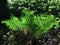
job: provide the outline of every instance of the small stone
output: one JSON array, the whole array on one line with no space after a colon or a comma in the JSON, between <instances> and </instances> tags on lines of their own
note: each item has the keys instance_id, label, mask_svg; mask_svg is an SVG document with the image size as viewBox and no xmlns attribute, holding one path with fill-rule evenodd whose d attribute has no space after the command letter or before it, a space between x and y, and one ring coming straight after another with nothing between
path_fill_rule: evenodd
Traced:
<instances>
[{"instance_id":1,"label":"small stone","mask_svg":"<svg viewBox=\"0 0 60 45\"><path fill-rule=\"evenodd\" d=\"M49 45L53 45L52 41L47 41L47 44Z\"/></svg>"},{"instance_id":2,"label":"small stone","mask_svg":"<svg viewBox=\"0 0 60 45\"><path fill-rule=\"evenodd\" d=\"M60 43L58 44L59 45L60 45Z\"/></svg>"},{"instance_id":3,"label":"small stone","mask_svg":"<svg viewBox=\"0 0 60 45\"><path fill-rule=\"evenodd\" d=\"M41 40L38 41L41 42Z\"/></svg>"},{"instance_id":4,"label":"small stone","mask_svg":"<svg viewBox=\"0 0 60 45\"><path fill-rule=\"evenodd\" d=\"M57 39L53 38L52 41L54 43L58 42L57 41Z\"/></svg>"},{"instance_id":5,"label":"small stone","mask_svg":"<svg viewBox=\"0 0 60 45\"><path fill-rule=\"evenodd\" d=\"M3 39L6 40L7 36L5 35L3 35Z\"/></svg>"}]
</instances>

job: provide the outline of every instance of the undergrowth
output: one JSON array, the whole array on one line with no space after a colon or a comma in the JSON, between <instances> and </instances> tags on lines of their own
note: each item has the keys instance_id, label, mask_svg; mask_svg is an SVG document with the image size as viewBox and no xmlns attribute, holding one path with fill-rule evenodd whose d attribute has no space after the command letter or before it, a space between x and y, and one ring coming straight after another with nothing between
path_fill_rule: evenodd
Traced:
<instances>
[{"instance_id":1,"label":"undergrowth","mask_svg":"<svg viewBox=\"0 0 60 45\"><path fill-rule=\"evenodd\" d=\"M26 8L25 7L22 11L23 14L22 15L20 18L14 17L16 16L10 16L12 17L8 20L2 21L2 23L5 23L8 28L9 26L9 30L10 29L13 31L25 31L25 32L29 31L29 35L37 37L41 37L43 34L48 32L50 28L51 29L54 25L57 27L58 27L58 22L53 15L41 14L37 15L33 14L35 13L33 10L31 11Z\"/></svg>"}]
</instances>

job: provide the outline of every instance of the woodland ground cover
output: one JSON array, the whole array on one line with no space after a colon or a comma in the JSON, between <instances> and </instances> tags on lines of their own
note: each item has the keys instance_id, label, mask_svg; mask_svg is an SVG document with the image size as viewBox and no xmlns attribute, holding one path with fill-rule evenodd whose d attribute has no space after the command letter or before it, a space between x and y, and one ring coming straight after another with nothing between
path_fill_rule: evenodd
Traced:
<instances>
[{"instance_id":1,"label":"woodland ground cover","mask_svg":"<svg viewBox=\"0 0 60 45\"><path fill-rule=\"evenodd\" d=\"M3 44L6 45L6 44L9 45L50 45L48 44L53 45L59 45L60 41L60 1L59 0L55 1L57 0L8 0L10 8L11 14L10 19L2 20L1 23L6 25L7 28L9 28L9 31L1 37L3 37ZM3 33L5 31L4 29ZM2 35L2 32L1 33Z\"/></svg>"}]
</instances>

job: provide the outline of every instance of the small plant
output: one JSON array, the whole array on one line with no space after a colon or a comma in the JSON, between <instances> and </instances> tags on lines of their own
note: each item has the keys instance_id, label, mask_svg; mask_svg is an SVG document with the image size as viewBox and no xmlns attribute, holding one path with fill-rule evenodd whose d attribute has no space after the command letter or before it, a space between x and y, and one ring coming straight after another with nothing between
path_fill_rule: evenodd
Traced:
<instances>
[{"instance_id":1,"label":"small plant","mask_svg":"<svg viewBox=\"0 0 60 45\"><path fill-rule=\"evenodd\" d=\"M34 16L34 11L31 11L26 8L24 8L22 12L23 12L23 16L22 16L19 18L18 18L14 16L11 17L11 19L3 21L1 22L3 23L7 24L5 25L9 27L9 29L11 29L13 31L27 31L25 32L29 31L29 35L37 37L41 37L43 34L48 32L50 28L51 29L55 24L57 28L58 26L58 22L54 17L53 15L41 14L36 16L35 14Z\"/></svg>"}]
</instances>

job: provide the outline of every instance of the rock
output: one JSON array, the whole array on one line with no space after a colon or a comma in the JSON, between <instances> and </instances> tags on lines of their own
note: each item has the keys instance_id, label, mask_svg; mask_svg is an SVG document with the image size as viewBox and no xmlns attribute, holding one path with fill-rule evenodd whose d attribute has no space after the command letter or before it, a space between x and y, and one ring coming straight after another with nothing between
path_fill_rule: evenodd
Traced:
<instances>
[{"instance_id":1,"label":"rock","mask_svg":"<svg viewBox=\"0 0 60 45\"><path fill-rule=\"evenodd\" d=\"M55 43L57 42L57 39L53 38L52 37L52 42Z\"/></svg>"},{"instance_id":2,"label":"rock","mask_svg":"<svg viewBox=\"0 0 60 45\"><path fill-rule=\"evenodd\" d=\"M47 45L53 45L53 42L51 41L47 41Z\"/></svg>"}]
</instances>

